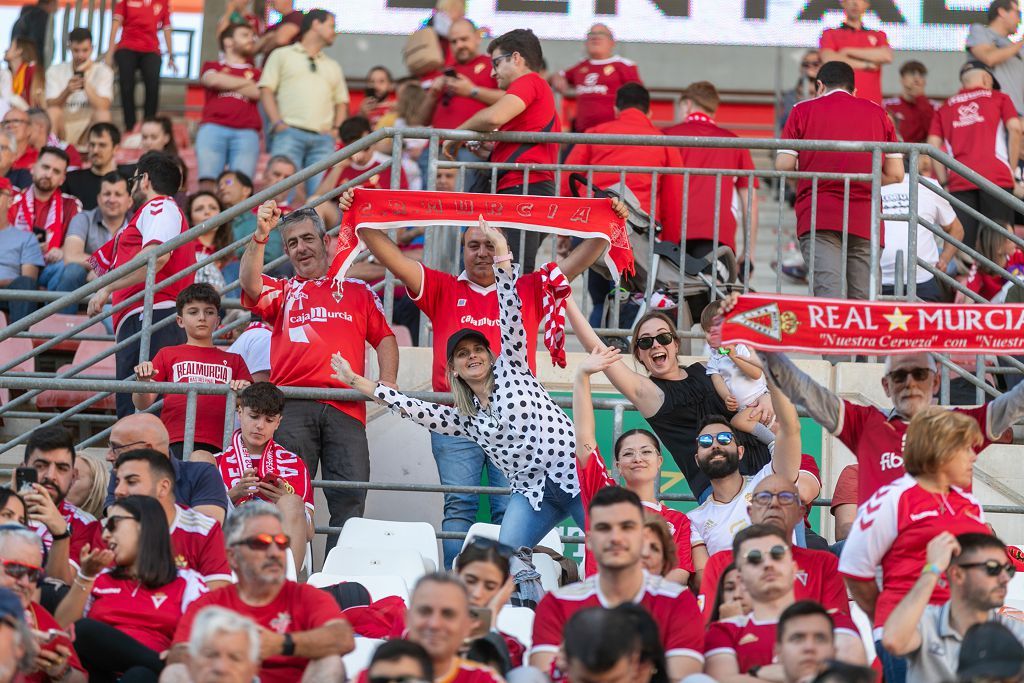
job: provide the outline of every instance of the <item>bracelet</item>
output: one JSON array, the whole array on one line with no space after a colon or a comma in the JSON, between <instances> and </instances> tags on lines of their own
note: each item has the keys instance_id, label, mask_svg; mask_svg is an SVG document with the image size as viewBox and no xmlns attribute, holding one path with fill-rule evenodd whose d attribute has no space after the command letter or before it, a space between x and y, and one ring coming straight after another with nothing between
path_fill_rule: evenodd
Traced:
<instances>
[{"instance_id":1,"label":"bracelet","mask_svg":"<svg viewBox=\"0 0 1024 683\"><path fill-rule=\"evenodd\" d=\"M80 579L86 582L93 582L98 576L89 576L83 573L80 567L77 571L77 579Z\"/></svg>"},{"instance_id":2,"label":"bracelet","mask_svg":"<svg viewBox=\"0 0 1024 683\"><path fill-rule=\"evenodd\" d=\"M508 262L512 260L513 256L511 251L503 256L497 256L493 258L493 263L498 264Z\"/></svg>"},{"instance_id":3,"label":"bracelet","mask_svg":"<svg viewBox=\"0 0 1024 683\"><path fill-rule=\"evenodd\" d=\"M252 241L258 244L262 245L266 245L269 241L269 233L266 239L261 241L254 234L252 238Z\"/></svg>"},{"instance_id":4,"label":"bracelet","mask_svg":"<svg viewBox=\"0 0 1024 683\"><path fill-rule=\"evenodd\" d=\"M937 577L942 577L943 571L937 564L933 563L929 563L924 566L920 575L924 575L929 573L933 574Z\"/></svg>"}]
</instances>

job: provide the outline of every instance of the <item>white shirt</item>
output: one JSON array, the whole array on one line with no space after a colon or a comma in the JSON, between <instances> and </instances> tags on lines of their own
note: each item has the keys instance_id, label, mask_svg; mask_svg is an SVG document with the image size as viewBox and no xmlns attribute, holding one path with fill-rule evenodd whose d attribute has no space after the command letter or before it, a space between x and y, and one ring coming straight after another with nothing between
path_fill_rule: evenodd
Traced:
<instances>
[{"instance_id":1,"label":"white shirt","mask_svg":"<svg viewBox=\"0 0 1024 683\"><path fill-rule=\"evenodd\" d=\"M102 62L91 62L75 69L71 61L50 66L46 72L46 86L45 95L48 100L58 98L68 85L76 70L84 73L86 82L96 91L99 96L113 100L113 91L114 75L112 69ZM77 112L88 108L90 103L84 89L70 94L64 105L64 110L70 112Z\"/></svg>"},{"instance_id":2,"label":"white shirt","mask_svg":"<svg viewBox=\"0 0 1024 683\"><path fill-rule=\"evenodd\" d=\"M709 556L723 550L730 550L736 533L751 525L747 510L754 489L761 481L774 473L771 463L767 463L757 474L745 476L743 486L737 495L729 502L719 502L715 500L713 492L700 506L687 514L693 526L704 540Z\"/></svg>"},{"instance_id":3,"label":"white shirt","mask_svg":"<svg viewBox=\"0 0 1024 683\"><path fill-rule=\"evenodd\" d=\"M265 327L252 327L244 331L232 344L228 349L228 353L235 353L241 356L245 362L250 374L258 372L267 372L271 369L270 359L271 331Z\"/></svg>"},{"instance_id":4,"label":"white shirt","mask_svg":"<svg viewBox=\"0 0 1024 683\"><path fill-rule=\"evenodd\" d=\"M764 374L758 379L753 379L746 375L743 371L732 359L731 354L727 355L720 354L717 350L712 350L708 346L708 359L706 370L707 376L720 375L735 398L741 408L751 404L768 390ZM736 344L734 354L744 358L750 358L752 354L749 348L742 344Z\"/></svg>"},{"instance_id":5,"label":"white shirt","mask_svg":"<svg viewBox=\"0 0 1024 683\"><path fill-rule=\"evenodd\" d=\"M895 266L897 251L903 251L903 273L908 272L912 258L909 252L909 224L904 221L885 220L885 243L880 260L883 285L895 285ZM918 192L918 216L938 227L947 226L956 218L956 214L947 200L919 183ZM881 186L881 196L884 214L905 214L909 212L909 176L905 176L901 183ZM917 255L924 261L934 265L939 259L938 239L934 234L920 223L917 227ZM923 267L917 266L916 283L923 283L933 279L933 275Z\"/></svg>"}]
</instances>

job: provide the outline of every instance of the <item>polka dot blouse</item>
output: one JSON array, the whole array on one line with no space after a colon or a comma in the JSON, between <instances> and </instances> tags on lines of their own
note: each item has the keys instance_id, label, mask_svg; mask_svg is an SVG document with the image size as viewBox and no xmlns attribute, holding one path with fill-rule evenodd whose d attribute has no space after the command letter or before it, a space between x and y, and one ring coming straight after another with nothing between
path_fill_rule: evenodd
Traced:
<instances>
[{"instance_id":1,"label":"polka dot blouse","mask_svg":"<svg viewBox=\"0 0 1024 683\"><path fill-rule=\"evenodd\" d=\"M378 385L374 395L397 413L441 434L466 437L478 443L509 480L512 491L524 494L535 511L541 508L546 476L572 497L580 493L575 461L575 445L573 424L565 413L557 406L529 368L526 355L526 335L522 322L521 302L515 287L520 267L513 264L511 273L495 268L500 313L501 351L493 367L494 385L488 408L484 410L477 401L479 412L474 416L468 416L451 407L410 398L386 386Z\"/></svg>"}]
</instances>

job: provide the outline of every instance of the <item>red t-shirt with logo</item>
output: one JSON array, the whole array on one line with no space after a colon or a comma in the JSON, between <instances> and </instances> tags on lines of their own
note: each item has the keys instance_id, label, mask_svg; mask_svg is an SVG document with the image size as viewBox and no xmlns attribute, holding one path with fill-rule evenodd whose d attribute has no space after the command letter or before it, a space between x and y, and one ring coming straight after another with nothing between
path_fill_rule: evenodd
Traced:
<instances>
[{"instance_id":1,"label":"red t-shirt with logo","mask_svg":"<svg viewBox=\"0 0 1024 683\"><path fill-rule=\"evenodd\" d=\"M746 673L753 667L765 666L773 662L778 620L759 622L750 614L712 623L709 627L705 639L705 657L709 659L714 656L724 654L731 654L736 657L740 673ZM832 614L835 634L842 632L857 638L861 637L859 631L851 619L844 614Z\"/></svg>"},{"instance_id":2,"label":"red t-shirt with logo","mask_svg":"<svg viewBox=\"0 0 1024 683\"><path fill-rule=\"evenodd\" d=\"M931 122L930 135L941 136L945 150L957 160L1002 188L1013 188L1013 175L1009 155L1006 123L1018 117L1011 99L1002 92L981 88L963 89L944 103ZM947 188L952 192L978 189L975 184L950 169Z\"/></svg>"},{"instance_id":3,"label":"red t-shirt with logo","mask_svg":"<svg viewBox=\"0 0 1024 683\"><path fill-rule=\"evenodd\" d=\"M537 74L531 72L513 81L507 89L507 94L516 95L526 106L521 113L499 128L500 132L562 132L556 113L554 97L549 84ZM510 142L497 142L490 156L490 161L499 163L508 161L512 156L515 163L555 164L558 160L558 144L540 144L526 145ZM523 172L510 170L500 178L497 186L498 190L522 185L524 180ZM553 180L553 171L530 171L530 183L537 183Z\"/></svg>"},{"instance_id":4,"label":"red t-shirt with logo","mask_svg":"<svg viewBox=\"0 0 1024 683\"><path fill-rule=\"evenodd\" d=\"M563 72L568 83L574 87L576 95L576 111L573 131L583 132L592 127L615 119L614 109L617 91L621 86L631 82L642 83L637 66L631 61L616 55L608 59L596 60L584 60Z\"/></svg>"},{"instance_id":5,"label":"red t-shirt with logo","mask_svg":"<svg viewBox=\"0 0 1024 683\"><path fill-rule=\"evenodd\" d=\"M481 331L490 343L491 351L497 356L500 350L500 335L498 301L495 286L482 287L471 282L464 272L457 277L421 265L421 290L418 297L413 297L413 302L431 321L434 333L432 385L434 391L445 392L450 390L446 374L446 349L448 337L461 329L470 328ZM527 340L527 358L531 371L536 372L536 348L539 325L543 315L541 278L538 272L520 276L516 284L517 291L522 302L522 317Z\"/></svg>"},{"instance_id":6,"label":"red t-shirt with logo","mask_svg":"<svg viewBox=\"0 0 1024 683\"><path fill-rule=\"evenodd\" d=\"M309 280L300 278L278 279L263 274L263 287L255 302L242 290L242 304L272 326L271 349L271 382L278 386L350 388L334 377L330 365L330 356L339 351L356 374L363 375L365 368L366 342L375 348L386 338L394 334L388 324L379 298L363 281L345 278L339 299L332 277ZM366 407L363 401L344 402L325 400L321 401L365 423Z\"/></svg>"},{"instance_id":7,"label":"red t-shirt with logo","mask_svg":"<svg viewBox=\"0 0 1024 683\"><path fill-rule=\"evenodd\" d=\"M916 97L912 103L901 97L889 98L883 101L883 106L894 119L901 138L907 143L921 143L926 141L936 109L936 107L929 98L922 95Z\"/></svg>"},{"instance_id":8,"label":"red t-shirt with logo","mask_svg":"<svg viewBox=\"0 0 1024 683\"><path fill-rule=\"evenodd\" d=\"M876 48L888 46L887 36L883 31L879 31L852 27L845 23L838 28L825 30L820 37L819 44L820 49L839 52L844 48ZM882 103L881 69L870 70L854 69L856 93L857 97L866 99L878 104Z\"/></svg>"},{"instance_id":9,"label":"red t-shirt with logo","mask_svg":"<svg viewBox=\"0 0 1024 683\"><path fill-rule=\"evenodd\" d=\"M52 615L38 603L32 602L26 611L31 613L34 623L29 623L29 627L46 633L49 629L64 630ZM56 653L58 645L70 649L70 654L67 663L70 668L83 673L85 676L85 671L74 648L72 641L63 636L58 636L51 641L40 646L41 650ZM19 679L23 683L46 683L51 680L42 670L34 673L28 674Z\"/></svg>"},{"instance_id":10,"label":"red t-shirt with logo","mask_svg":"<svg viewBox=\"0 0 1024 683\"><path fill-rule=\"evenodd\" d=\"M259 113L257 100L248 98L235 90L223 90L206 87L205 91L206 97L202 115L201 123L211 123L235 129L250 129L258 131L262 129L262 121ZM207 72L213 71L258 83L262 72L251 64L234 65L223 62L208 61L202 65L200 77Z\"/></svg>"},{"instance_id":11,"label":"red t-shirt with logo","mask_svg":"<svg viewBox=\"0 0 1024 683\"><path fill-rule=\"evenodd\" d=\"M188 643L194 620L199 611L208 606L220 606L234 611L255 621L257 625L279 634L303 632L318 628L330 622L344 619L342 612L330 594L308 585L285 581L278 595L266 605L254 606L245 603L239 595L237 585L226 586L206 594L194 602L178 623L173 639L174 644ZM297 657L274 656L263 660L259 674L262 683L291 683L300 680L309 660Z\"/></svg>"},{"instance_id":12,"label":"red t-shirt with logo","mask_svg":"<svg viewBox=\"0 0 1024 683\"><path fill-rule=\"evenodd\" d=\"M796 103L788 118L781 137L785 139L897 142L896 132L890 118L878 104L852 95L844 90L836 89L818 97ZM864 152L779 151L798 157L800 172L819 172L871 174L871 153ZM818 184L816 230L839 232L843 230L844 180L820 180ZM871 183L850 181L848 234L870 240ZM798 235L808 234L811 229L812 197L812 180L800 179L797 186L796 206ZM885 156L900 157L898 153Z\"/></svg>"},{"instance_id":13,"label":"red t-shirt with logo","mask_svg":"<svg viewBox=\"0 0 1024 683\"><path fill-rule=\"evenodd\" d=\"M839 425L835 433L838 439L854 453L858 464L858 505L862 504L885 485L904 475L903 448L908 423L894 414L891 415L876 408L857 404L844 400L842 406ZM962 413L976 420L985 440L978 452L1000 437L989 434L987 405L969 408L951 408L955 412Z\"/></svg>"},{"instance_id":14,"label":"red t-shirt with logo","mask_svg":"<svg viewBox=\"0 0 1024 683\"><path fill-rule=\"evenodd\" d=\"M452 95L447 101L439 100L432 117L431 126L440 129L455 129L479 111L485 108L485 104L473 98ZM492 65L489 56L479 55L465 64L455 63L450 68L469 79L476 87L494 89L498 87L497 83L492 76ZM424 89L429 88L435 79L441 76L441 72L436 72L421 81Z\"/></svg>"},{"instance_id":15,"label":"red t-shirt with logo","mask_svg":"<svg viewBox=\"0 0 1024 683\"><path fill-rule=\"evenodd\" d=\"M161 382L208 384L227 384L235 380L253 380L241 356L216 347L202 347L183 344L161 348L153 359L154 381ZM222 442L225 422L226 395L197 395L195 426L195 442L220 446ZM184 440L187 399L186 394L169 394L164 397L161 419L168 431L170 443L178 443Z\"/></svg>"},{"instance_id":16,"label":"red t-shirt with logo","mask_svg":"<svg viewBox=\"0 0 1024 683\"><path fill-rule=\"evenodd\" d=\"M859 477L859 465L856 463L845 466L836 481L831 501L831 508L833 516L836 507L841 505L848 504L859 505L859 499L858 483Z\"/></svg>"},{"instance_id":17,"label":"red t-shirt with logo","mask_svg":"<svg viewBox=\"0 0 1024 683\"><path fill-rule=\"evenodd\" d=\"M159 30L171 25L168 0L118 0L114 6L113 17L122 21L121 35L116 48L146 53L161 53L157 34Z\"/></svg>"}]
</instances>

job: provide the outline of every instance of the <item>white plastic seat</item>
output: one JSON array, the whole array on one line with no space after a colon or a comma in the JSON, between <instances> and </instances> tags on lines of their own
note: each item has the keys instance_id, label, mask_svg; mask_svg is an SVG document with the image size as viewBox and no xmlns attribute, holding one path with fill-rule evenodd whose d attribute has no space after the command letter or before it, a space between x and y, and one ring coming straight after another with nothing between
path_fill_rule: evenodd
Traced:
<instances>
[{"instance_id":1,"label":"white plastic seat","mask_svg":"<svg viewBox=\"0 0 1024 683\"><path fill-rule=\"evenodd\" d=\"M872 622L859 606L852 599L849 604L850 615L859 631L867 654L867 663L870 665L874 660L876 656Z\"/></svg>"},{"instance_id":2,"label":"white plastic seat","mask_svg":"<svg viewBox=\"0 0 1024 683\"><path fill-rule=\"evenodd\" d=\"M531 609L524 607L505 606L499 612L496 625L498 630L514 637L522 643L528 651L532 644L532 635L535 612Z\"/></svg>"},{"instance_id":3,"label":"white plastic seat","mask_svg":"<svg viewBox=\"0 0 1024 683\"><path fill-rule=\"evenodd\" d=\"M480 536L496 540L499 538L500 525L485 523L474 523L470 528L464 541L463 548L467 545L470 539L475 536ZM552 529L542 539L537 545L543 546L564 555L564 546L560 539L560 535L557 529Z\"/></svg>"},{"instance_id":4,"label":"white plastic seat","mask_svg":"<svg viewBox=\"0 0 1024 683\"><path fill-rule=\"evenodd\" d=\"M1024 573L1018 573L1011 580L1007 586L1007 593L1003 604L1018 609L1024 609Z\"/></svg>"},{"instance_id":5,"label":"white plastic seat","mask_svg":"<svg viewBox=\"0 0 1024 683\"><path fill-rule=\"evenodd\" d=\"M322 570L324 574L347 576L363 575L368 576L400 576L411 590L419 578L425 574L423 559L419 552L411 549L374 546L368 547L364 546L358 547L339 545L331 550L326 559Z\"/></svg>"},{"instance_id":6,"label":"white plastic seat","mask_svg":"<svg viewBox=\"0 0 1024 683\"><path fill-rule=\"evenodd\" d=\"M372 600L376 601L391 596L397 596L402 598L407 604L409 599L409 589L404 579L399 576L373 575L345 575L331 574L320 572L310 576L307 582L310 586L321 588L344 582L354 582L363 585L369 593Z\"/></svg>"},{"instance_id":7,"label":"white plastic seat","mask_svg":"<svg viewBox=\"0 0 1024 683\"><path fill-rule=\"evenodd\" d=\"M366 638L358 636L354 638L355 647L353 651L347 654L342 657L346 674L350 680L356 680L358 674L367 668L374 653L378 646L385 641L381 639Z\"/></svg>"},{"instance_id":8,"label":"white plastic seat","mask_svg":"<svg viewBox=\"0 0 1024 683\"><path fill-rule=\"evenodd\" d=\"M541 577L541 581L543 588L547 591L551 591L559 587L559 580L561 576L561 567L548 555L541 553L533 553L533 563Z\"/></svg>"},{"instance_id":9,"label":"white plastic seat","mask_svg":"<svg viewBox=\"0 0 1024 683\"><path fill-rule=\"evenodd\" d=\"M434 572L439 568L438 545L435 529L428 522L403 522L376 520L358 517L352 517L346 521L339 537L337 545L355 547L374 547L416 550L422 556L425 572Z\"/></svg>"}]
</instances>

